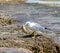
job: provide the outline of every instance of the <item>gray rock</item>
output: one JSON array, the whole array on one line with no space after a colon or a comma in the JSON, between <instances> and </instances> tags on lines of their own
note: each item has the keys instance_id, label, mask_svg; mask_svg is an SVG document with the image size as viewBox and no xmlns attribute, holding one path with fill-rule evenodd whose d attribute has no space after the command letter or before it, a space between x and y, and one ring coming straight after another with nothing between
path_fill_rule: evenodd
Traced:
<instances>
[{"instance_id":1,"label":"gray rock","mask_svg":"<svg viewBox=\"0 0 60 53\"><path fill-rule=\"evenodd\" d=\"M32 51L22 48L17 49L13 48L1 48L0 51L0 53L32 53Z\"/></svg>"}]
</instances>

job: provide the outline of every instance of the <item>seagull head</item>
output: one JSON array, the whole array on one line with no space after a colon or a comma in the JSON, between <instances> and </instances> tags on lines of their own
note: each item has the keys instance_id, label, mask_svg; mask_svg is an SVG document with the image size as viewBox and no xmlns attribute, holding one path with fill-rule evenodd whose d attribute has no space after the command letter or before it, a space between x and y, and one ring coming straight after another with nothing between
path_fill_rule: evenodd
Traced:
<instances>
[{"instance_id":1,"label":"seagull head","mask_svg":"<svg viewBox=\"0 0 60 53\"><path fill-rule=\"evenodd\" d=\"M36 23L27 21L25 25L31 27L36 26Z\"/></svg>"},{"instance_id":2,"label":"seagull head","mask_svg":"<svg viewBox=\"0 0 60 53\"><path fill-rule=\"evenodd\" d=\"M32 22L27 21L26 24L30 24Z\"/></svg>"},{"instance_id":3,"label":"seagull head","mask_svg":"<svg viewBox=\"0 0 60 53\"><path fill-rule=\"evenodd\" d=\"M32 23L28 21L24 24L28 26Z\"/></svg>"}]
</instances>

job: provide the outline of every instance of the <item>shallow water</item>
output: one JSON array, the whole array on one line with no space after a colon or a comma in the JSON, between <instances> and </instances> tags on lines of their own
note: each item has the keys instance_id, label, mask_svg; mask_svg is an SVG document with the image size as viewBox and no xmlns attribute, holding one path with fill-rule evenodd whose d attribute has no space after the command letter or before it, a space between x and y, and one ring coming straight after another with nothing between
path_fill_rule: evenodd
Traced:
<instances>
[{"instance_id":1,"label":"shallow water","mask_svg":"<svg viewBox=\"0 0 60 53\"><path fill-rule=\"evenodd\" d=\"M60 33L60 8L58 7L51 7L39 4L22 4L18 3L20 4L3 4L5 5L1 4L0 7L0 13L4 13L2 14L6 13L4 14L11 16L15 19L19 21L19 24L22 24L26 22L27 21L33 21L39 23L45 27L50 28L48 29L52 29L50 30L56 33L57 32L59 32ZM60 39L58 37L60 37L60 34L58 34L57 35L57 41L58 39L60 43Z\"/></svg>"}]
</instances>

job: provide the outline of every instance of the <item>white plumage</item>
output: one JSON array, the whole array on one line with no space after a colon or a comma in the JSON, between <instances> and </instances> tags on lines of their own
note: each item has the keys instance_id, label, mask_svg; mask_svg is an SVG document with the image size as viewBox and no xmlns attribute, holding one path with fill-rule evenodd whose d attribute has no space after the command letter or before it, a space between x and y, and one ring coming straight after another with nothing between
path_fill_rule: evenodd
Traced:
<instances>
[{"instance_id":1,"label":"white plumage","mask_svg":"<svg viewBox=\"0 0 60 53\"><path fill-rule=\"evenodd\" d=\"M45 30L45 27L44 27L37 23L33 22L27 21L25 25L32 30L37 31L41 31Z\"/></svg>"},{"instance_id":2,"label":"white plumage","mask_svg":"<svg viewBox=\"0 0 60 53\"><path fill-rule=\"evenodd\" d=\"M34 36L39 34L40 35L45 35L42 33L46 30L44 29L48 29L44 27L37 23L29 21L27 21L22 27L22 28L25 33L31 34L35 37L34 38L37 36Z\"/></svg>"}]
</instances>

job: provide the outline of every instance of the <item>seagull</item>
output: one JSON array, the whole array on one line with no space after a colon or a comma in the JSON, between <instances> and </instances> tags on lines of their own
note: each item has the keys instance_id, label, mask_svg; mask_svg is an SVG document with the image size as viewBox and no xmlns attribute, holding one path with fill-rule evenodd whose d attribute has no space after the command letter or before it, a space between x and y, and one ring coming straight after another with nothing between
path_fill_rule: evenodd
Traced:
<instances>
[{"instance_id":1,"label":"seagull","mask_svg":"<svg viewBox=\"0 0 60 53\"><path fill-rule=\"evenodd\" d=\"M27 21L23 26L24 33L25 32L29 33L35 36L36 34L36 33L41 35L42 33L43 35L42 31L43 31L48 28L42 26L39 24L35 22Z\"/></svg>"},{"instance_id":2,"label":"seagull","mask_svg":"<svg viewBox=\"0 0 60 53\"><path fill-rule=\"evenodd\" d=\"M31 22L27 21L25 25L31 29L37 31L41 31L46 29L48 28L44 27L37 23L33 22Z\"/></svg>"}]
</instances>

